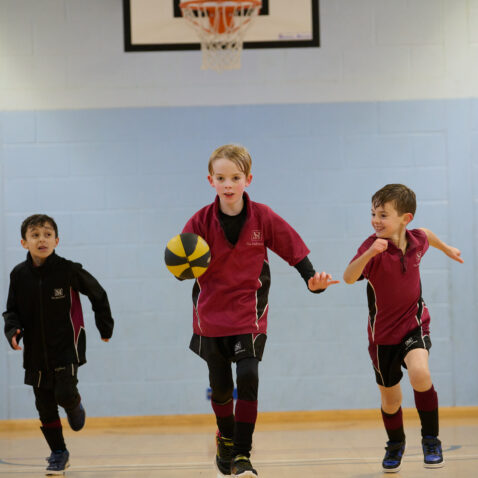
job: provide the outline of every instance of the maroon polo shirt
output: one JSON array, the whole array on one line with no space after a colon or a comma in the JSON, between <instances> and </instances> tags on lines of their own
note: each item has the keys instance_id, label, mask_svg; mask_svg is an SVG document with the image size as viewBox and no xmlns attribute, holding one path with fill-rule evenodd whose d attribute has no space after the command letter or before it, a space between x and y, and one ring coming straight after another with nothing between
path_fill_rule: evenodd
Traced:
<instances>
[{"instance_id":1,"label":"maroon polo shirt","mask_svg":"<svg viewBox=\"0 0 478 478\"><path fill-rule=\"evenodd\" d=\"M193 289L193 329L196 334L208 337L228 336L251 333L259 334L267 332L268 296L270 284L270 272L267 249L272 250L293 267L309 254L309 250L299 235L290 225L267 206L250 200L248 195L244 193L247 210L247 216L236 244L231 244L227 239L219 220L219 199L216 195L215 202L201 209L188 221L182 232L196 233L205 239L211 249L211 262L206 272L196 280Z\"/></svg>"},{"instance_id":2,"label":"maroon polo shirt","mask_svg":"<svg viewBox=\"0 0 478 478\"><path fill-rule=\"evenodd\" d=\"M369 313L368 329L369 341L374 344L385 345L399 344L414 329L422 327L422 335L429 335L430 315L421 295L421 284L419 267L421 259L429 247L427 236L421 229L406 230L407 247L405 255L392 241L388 240L388 248L371 259L364 268L361 279L368 279L367 290ZM377 237L373 233L360 247L352 262L368 250Z\"/></svg>"}]
</instances>

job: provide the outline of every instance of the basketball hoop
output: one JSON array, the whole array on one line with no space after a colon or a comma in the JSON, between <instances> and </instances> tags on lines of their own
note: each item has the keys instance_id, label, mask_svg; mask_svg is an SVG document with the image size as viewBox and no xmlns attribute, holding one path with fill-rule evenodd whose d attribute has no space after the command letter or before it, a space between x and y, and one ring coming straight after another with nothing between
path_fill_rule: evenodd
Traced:
<instances>
[{"instance_id":1,"label":"basketball hoop","mask_svg":"<svg viewBox=\"0 0 478 478\"><path fill-rule=\"evenodd\" d=\"M262 0L196 0L179 3L183 16L194 29L199 37L202 51L202 69L212 69L218 71L240 68L244 35L258 14L262 4Z\"/></svg>"}]
</instances>

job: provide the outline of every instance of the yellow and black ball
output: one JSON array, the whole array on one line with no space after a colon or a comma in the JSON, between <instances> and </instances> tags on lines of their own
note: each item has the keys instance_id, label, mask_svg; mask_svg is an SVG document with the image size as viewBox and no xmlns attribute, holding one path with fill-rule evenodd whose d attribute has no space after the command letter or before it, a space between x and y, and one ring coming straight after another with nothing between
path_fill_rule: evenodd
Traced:
<instances>
[{"instance_id":1,"label":"yellow and black ball","mask_svg":"<svg viewBox=\"0 0 478 478\"><path fill-rule=\"evenodd\" d=\"M181 279L194 279L202 275L206 270L210 262L210 250L206 241L201 237L193 233L182 233L173 237L167 244L165 251L165 262L168 269L172 274Z\"/></svg>"}]
</instances>

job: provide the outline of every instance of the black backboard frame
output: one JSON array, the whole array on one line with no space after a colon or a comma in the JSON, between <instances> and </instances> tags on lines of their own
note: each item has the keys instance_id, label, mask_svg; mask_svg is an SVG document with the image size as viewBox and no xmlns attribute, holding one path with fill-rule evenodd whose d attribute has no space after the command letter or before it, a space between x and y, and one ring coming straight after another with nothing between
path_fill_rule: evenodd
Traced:
<instances>
[{"instance_id":1,"label":"black backboard frame","mask_svg":"<svg viewBox=\"0 0 478 478\"><path fill-rule=\"evenodd\" d=\"M296 40L260 41L252 42L245 41L243 45L244 49L291 48L320 47L320 32L319 9L319 0L311 0L312 10L312 39ZM199 42L195 43L169 44L132 44L131 19L131 7L130 0L123 0L124 39L124 52L166 51L199 50L200 46ZM179 0L174 0L173 11L176 7L174 6L179 3Z\"/></svg>"}]
</instances>

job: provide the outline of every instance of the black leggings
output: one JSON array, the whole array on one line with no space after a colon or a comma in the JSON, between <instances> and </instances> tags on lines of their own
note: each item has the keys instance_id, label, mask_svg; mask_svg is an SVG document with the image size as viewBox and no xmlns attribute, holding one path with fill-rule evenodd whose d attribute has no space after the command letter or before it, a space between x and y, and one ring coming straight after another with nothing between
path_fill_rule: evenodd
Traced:
<instances>
[{"instance_id":1,"label":"black leggings","mask_svg":"<svg viewBox=\"0 0 478 478\"><path fill-rule=\"evenodd\" d=\"M216 355L213 360L208 361L209 375L209 380L212 391L212 400L217 403L225 403L232 398L234 385L232 371L231 362L223 357ZM252 357L239 360L236 364L236 378L238 395L238 399L249 401L257 401L258 393L258 381L259 383L258 371L259 359Z\"/></svg>"},{"instance_id":2,"label":"black leggings","mask_svg":"<svg viewBox=\"0 0 478 478\"><path fill-rule=\"evenodd\" d=\"M59 419L58 405L62 407L67 411L77 406L81 399L77 387L78 383L76 369L72 370L69 366L64 369L55 373L53 385L46 388L40 387L33 387L35 398L35 404L39 413L40 421L44 424L54 422Z\"/></svg>"}]
</instances>

